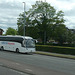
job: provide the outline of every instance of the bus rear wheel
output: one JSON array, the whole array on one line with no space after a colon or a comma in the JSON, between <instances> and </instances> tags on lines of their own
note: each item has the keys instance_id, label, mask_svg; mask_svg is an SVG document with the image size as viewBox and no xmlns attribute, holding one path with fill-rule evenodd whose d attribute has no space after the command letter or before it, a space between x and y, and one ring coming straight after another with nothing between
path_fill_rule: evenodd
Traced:
<instances>
[{"instance_id":1,"label":"bus rear wheel","mask_svg":"<svg viewBox=\"0 0 75 75\"><path fill-rule=\"evenodd\" d=\"M17 47L16 49L16 53L19 53L19 49Z\"/></svg>"},{"instance_id":2,"label":"bus rear wheel","mask_svg":"<svg viewBox=\"0 0 75 75\"><path fill-rule=\"evenodd\" d=\"M4 50L4 48L5 47L1 46L0 50Z\"/></svg>"}]
</instances>

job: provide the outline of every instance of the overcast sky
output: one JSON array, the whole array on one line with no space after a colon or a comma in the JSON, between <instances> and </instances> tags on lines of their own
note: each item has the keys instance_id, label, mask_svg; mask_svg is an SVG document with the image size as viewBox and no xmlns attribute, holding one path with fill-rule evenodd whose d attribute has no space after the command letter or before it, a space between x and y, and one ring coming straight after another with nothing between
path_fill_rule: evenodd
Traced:
<instances>
[{"instance_id":1,"label":"overcast sky","mask_svg":"<svg viewBox=\"0 0 75 75\"><path fill-rule=\"evenodd\" d=\"M0 29L1 27L4 31L5 34L5 32L8 27L13 27L11 28L17 29L17 18L20 16L18 15L24 11L23 8L24 10L23 3L24 2L26 2L26 9L27 11L30 7L31 9L31 5L35 4L36 1L40 1L38 0L0 0ZM45 1L49 3L53 6L54 6L55 9L59 11L60 10L62 10L63 11L65 16L64 15L64 19L67 21L65 23L68 28L75 29L75 0L47 0ZM44 1L46 0L41 0Z\"/></svg>"}]
</instances>

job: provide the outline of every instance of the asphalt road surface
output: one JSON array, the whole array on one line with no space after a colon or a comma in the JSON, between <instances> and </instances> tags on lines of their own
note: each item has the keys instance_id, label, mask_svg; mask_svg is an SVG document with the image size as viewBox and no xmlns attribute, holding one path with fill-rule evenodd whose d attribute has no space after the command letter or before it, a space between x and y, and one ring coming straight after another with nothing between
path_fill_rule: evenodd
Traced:
<instances>
[{"instance_id":1,"label":"asphalt road surface","mask_svg":"<svg viewBox=\"0 0 75 75\"><path fill-rule=\"evenodd\" d=\"M35 54L31 55L23 54L19 54L11 52L4 51L0 51L0 62L1 66L5 66L6 67L16 70L19 72L19 71L23 73L27 73L31 75L31 74L36 75L75 75L75 60L63 58L54 57L50 56L41 55ZM16 75L18 74L14 74L12 75ZM1 68L0 66L0 71L1 69Z\"/></svg>"},{"instance_id":2,"label":"asphalt road surface","mask_svg":"<svg viewBox=\"0 0 75 75\"><path fill-rule=\"evenodd\" d=\"M28 75L30 74L26 74L12 69L0 66L0 75Z\"/></svg>"}]
</instances>

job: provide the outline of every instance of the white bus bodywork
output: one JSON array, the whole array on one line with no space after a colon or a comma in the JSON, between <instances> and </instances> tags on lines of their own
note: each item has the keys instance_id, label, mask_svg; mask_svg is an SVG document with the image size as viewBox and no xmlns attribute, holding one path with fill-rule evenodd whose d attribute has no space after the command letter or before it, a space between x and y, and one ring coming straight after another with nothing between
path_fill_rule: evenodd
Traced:
<instances>
[{"instance_id":1,"label":"white bus bodywork","mask_svg":"<svg viewBox=\"0 0 75 75\"><path fill-rule=\"evenodd\" d=\"M35 45L34 41L32 37L28 37L18 36L0 36L0 49L3 50L8 50L13 51L20 52L24 53L35 52ZM19 40L18 41L18 39L19 39Z\"/></svg>"}]
</instances>

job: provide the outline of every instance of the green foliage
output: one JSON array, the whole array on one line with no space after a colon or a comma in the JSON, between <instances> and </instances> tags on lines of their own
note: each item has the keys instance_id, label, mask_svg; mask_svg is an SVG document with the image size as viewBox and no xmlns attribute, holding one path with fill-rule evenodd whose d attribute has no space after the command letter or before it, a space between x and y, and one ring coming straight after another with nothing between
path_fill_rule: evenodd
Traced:
<instances>
[{"instance_id":1,"label":"green foliage","mask_svg":"<svg viewBox=\"0 0 75 75\"><path fill-rule=\"evenodd\" d=\"M60 43L60 44L64 44L62 43L66 42L67 37L66 34L67 30L64 24L59 24L61 25L57 25L54 31L54 39Z\"/></svg>"},{"instance_id":2,"label":"green foliage","mask_svg":"<svg viewBox=\"0 0 75 75\"><path fill-rule=\"evenodd\" d=\"M14 29L10 27L6 30L6 35L16 35L17 34L17 30Z\"/></svg>"},{"instance_id":3,"label":"green foliage","mask_svg":"<svg viewBox=\"0 0 75 75\"><path fill-rule=\"evenodd\" d=\"M75 45L75 33L73 31L69 30L67 30L67 42L70 44L74 43Z\"/></svg>"},{"instance_id":4,"label":"green foliage","mask_svg":"<svg viewBox=\"0 0 75 75\"><path fill-rule=\"evenodd\" d=\"M36 39L37 38L39 38L39 35L37 33L37 28L35 27L26 27L26 35L29 36L30 36Z\"/></svg>"},{"instance_id":5,"label":"green foliage","mask_svg":"<svg viewBox=\"0 0 75 75\"><path fill-rule=\"evenodd\" d=\"M36 50L39 51L51 52L55 53L66 54L70 54L75 55L75 48L73 47L67 47L55 46L43 45L36 45Z\"/></svg>"},{"instance_id":6,"label":"green foliage","mask_svg":"<svg viewBox=\"0 0 75 75\"><path fill-rule=\"evenodd\" d=\"M64 15L63 11L60 11L56 12L56 9L52 6L46 2L39 1L35 1L37 2L33 5L32 6L31 10L30 8L29 11L25 12L25 19L26 33L25 31L26 34L24 35L28 35L33 37L37 39L38 38L40 38L42 40L43 44L46 44L47 40L50 40L48 39L52 38L60 43L62 43L67 40L64 38L66 38L65 33L66 35L65 31L66 33L66 28L64 24L65 21L63 17L64 17ZM18 30L18 34L23 35L24 23L24 13L22 13L21 15L20 13L18 20L17 19ZM62 41L61 39L62 37Z\"/></svg>"},{"instance_id":7,"label":"green foliage","mask_svg":"<svg viewBox=\"0 0 75 75\"><path fill-rule=\"evenodd\" d=\"M36 4L31 7L33 8L28 11L29 19L30 17L32 24L33 22L34 27L36 24L36 26L38 30L39 38L41 38L43 42L43 43L46 42L48 36L50 36L51 32L50 33L51 29L50 30L51 26L51 21L54 16L56 12L57 11L53 8L55 7L53 7L49 4L41 1L42 2L38 1L35 3ZM49 33L48 34L48 32L49 32ZM45 41L44 41L44 40L45 40Z\"/></svg>"}]
</instances>

